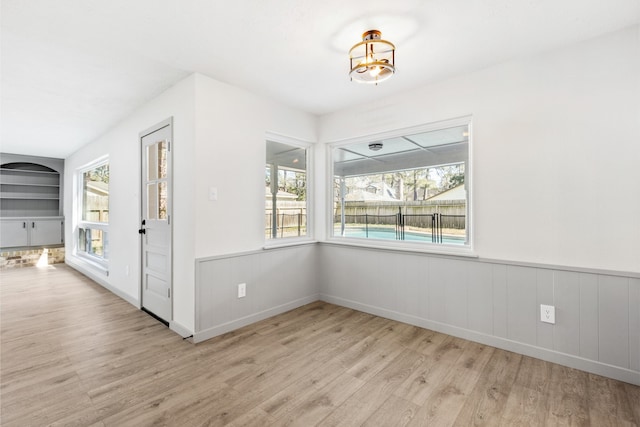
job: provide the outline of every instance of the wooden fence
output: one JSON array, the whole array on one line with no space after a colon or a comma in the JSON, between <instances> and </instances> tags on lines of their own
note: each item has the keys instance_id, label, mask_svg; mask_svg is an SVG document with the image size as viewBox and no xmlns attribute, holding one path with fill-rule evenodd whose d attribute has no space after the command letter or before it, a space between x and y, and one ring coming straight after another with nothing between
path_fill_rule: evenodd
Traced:
<instances>
[{"instance_id":1,"label":"wooden fence","mask_svg":"<svg viewBox=\"0 0 640 427\"><path fill-rule=\"evenodd\" d=\"M284 201L278 200L276 212L277 230L278 237L287 237L298 236L306 234L307 221L306 210L306 202L302 201ZM271 237L273 224L273 212L271 208L272 204L268 199L265 204L265 237Z\"/></svg>"},{"instance_id":2,"label":"wooden fence","mask_svg":"<svg viewBox=\"0 0 640 427\"><path fill-rule=\"evenodd\" d=\"M351 201L345 202L344 213L348 223L365 223L365 213L367 217L366 221L370 224L392 225L396 223L396 216L400 211L404 217L404 224L409 227L424 228L432 228L432 214L441 214L441 224L442 228L465 229L466 225L466 201L419 201L391 202L379 201L373 202ZM334 210L334 222L340 223L342 214L340 204L336 203Z\"/></svg>"}]
</instances>

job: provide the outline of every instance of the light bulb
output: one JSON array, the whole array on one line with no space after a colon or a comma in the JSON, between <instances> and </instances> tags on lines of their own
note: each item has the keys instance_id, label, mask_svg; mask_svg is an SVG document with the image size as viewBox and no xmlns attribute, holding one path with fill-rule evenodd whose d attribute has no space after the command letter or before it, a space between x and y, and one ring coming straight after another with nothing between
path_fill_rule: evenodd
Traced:
<instances>
[{"instance_id":1,"label":"light bulb","mask_svg":"<svg viewBox=\"0 0 640 427\"><path fill-rule=\"evenodd\" d=\"M381 67L375 66L369 70L370 77L376 77L380 74L381 70Z\"/></svg>"}]
</instances>

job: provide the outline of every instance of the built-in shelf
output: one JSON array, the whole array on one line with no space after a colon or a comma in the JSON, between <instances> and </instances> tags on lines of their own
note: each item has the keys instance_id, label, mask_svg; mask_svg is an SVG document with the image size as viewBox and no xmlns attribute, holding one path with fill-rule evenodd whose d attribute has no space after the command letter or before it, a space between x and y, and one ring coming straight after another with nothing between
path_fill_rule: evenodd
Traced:
<instances>
[{"instance_id":1,"label":"built-in shelf","mask_svg":"<svg viewBox=\"0 0 640 427\"><path fill-rule=\"evenodd\" d=\"M44 174L59 175L59 172L54 171L40 170L19 169L15 168L5 167L0 167L0 172L6 171L27 174Z\"/></svg>"},{"instance_id":2,"label":"built-in shelf","mask_svg":"<svg viewBox=\"0 0 640 427\"><path fill-rule=\"evenodd\" d=\"M58 188L61 186L58 184L32 184L24 183L4 182L0 182L0 185L5 186L18 186L39 187L53 187Z\"/></svg>"},{"instance_id":3,"label":"built-in shelf","mask_svg":"<svg viewBox=\"0 0 640 427\"><path fill-rule=\"evenodd\" d=\"M62 237L64 233L61 201L63 188L61 182L64 165L64 160L58 159L16 155L0 153L0 230L0 248L9 248L62 244Z\"/></svg>"},{"instance_id":4,"label":"built-in shelf","mask_svg":"<svg viewBox=\"0 0 640 427\"><path fill-rule=\"evenodd\" d=\"M23 200L61 200L57 197L47 197L35 196L27 195L23 196L13 195L8 196L4 194L0 197L0 199Z\"/></svg>"}]
</instances>

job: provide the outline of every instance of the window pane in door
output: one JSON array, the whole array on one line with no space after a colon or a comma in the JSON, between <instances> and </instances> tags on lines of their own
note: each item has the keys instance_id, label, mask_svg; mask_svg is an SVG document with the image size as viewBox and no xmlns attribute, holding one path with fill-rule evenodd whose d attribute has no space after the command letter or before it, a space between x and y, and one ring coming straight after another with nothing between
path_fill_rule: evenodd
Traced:
<instances>
[{"instance_id":1,"label":"window pane in door","mask_svg":"<svg viewBox=\"0 0 640 427\"><path fill-rule=\"evenodd\" d=\"M167 142L163 140L155 143L147 147L147 181L153 181L153 180L166 178L167 174Z\"/></svg>"},{"instance_id":2,"label":"window pane in door","mask_svg":"<svg viewBox=\"0 0 640 427\"><path fill-rule=\"evenodd\" d=\"M152 183L147 185L147 218L151 220L157 219L158 203L158 188L156 183Z\"/></svg>"},{"instance_id":3,"label":"window pane in door","mask_svg":"<svg viewBox=\"0 0 640 427\"><path fill-rule=\"evenodd\" d=\"M159 189L159 193L158 198L159 196L158 209L158 219L163 220L167 219L167 181L163 181L158 184Z\"/></svg>"},{"instance_id":4,"label":"window pane in door","mask_svg":"<svg viewBox=\"0 0 640 427\"><path fill-rule=\"evenodd\" d=\"M158 168L157 173L158 179L162 179L167 177L167 144L165 140L161 140L156 144L157 148Z\"/></svg>"},{"instance_id":5,"label":"window pane in door","mask_svg":"<svg viewBox=\"0 0 640 427\"><path fill-rule=\"evenodd\" d=\"M156 180L158 176L157 172L158 168L158 156L156 144L147 146L147 181L151 181Z\"/></svg>"}]
</instances>

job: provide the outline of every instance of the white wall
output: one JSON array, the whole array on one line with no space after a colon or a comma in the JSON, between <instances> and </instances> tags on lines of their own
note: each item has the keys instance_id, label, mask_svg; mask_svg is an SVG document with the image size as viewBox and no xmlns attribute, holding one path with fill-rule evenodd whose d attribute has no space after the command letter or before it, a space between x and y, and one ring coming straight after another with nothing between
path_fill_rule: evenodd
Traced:
<instances>
[{"instance_id":1,"label":"white wall","mask_svg":"<svg viewBox=\"0 0 640 427\"><path fill-rule=\"evenodd\" d=\"M140 158L139 133L168 117L174 117L173 158L174 162L173 179L174 196L173 209L173 326L183 333L194 331L195 279L195 258L259 249L263 246L265 137L267 131L311 142L316 140L316 117L290 109L247 92L201 75L195 74L180 82L147 104L102 137L68 157L65 175L66 188L71 188L76 170L101 156L108 155L110 162L110 255L108 276L74 256L75 242L73 236L72 191L65 192L66 242L73 242L66 247L67 262L134 304L139 306L140 244L138 233L140 213ZM208 190L211 185L218 188L219 198L216 202L208 201Z\"/></svg>"},{"instance_id":2,"label":"white wall","mask_svg":"<svg viewBox=\"0 0 640 427\"><path fill-rule=\"evenodd\" d=\"M634 272L640 272L640 142L640 27L634 27L610 35L555 51L502 64L353 109L345 110L321 117L319 128L320 141L327 143L467 115L473 115L473 198L475 251L483 258Z\"/></svg>"},{"instance_id":3,"label":"white wall","mask_svg":"<svg viewBox=\"0 0 640 427\"><path fill-rule=\"evenodd\" d=\"M639 31L637 27L560 50L503 64L380 101L363 108L343 111L317 118L198 74L189 77L159 96L102 137L66 159L65 201L67 260L134 304L139 303L139 223L140 211L139 132L173 115L174 121L174 320L183 331L195 331L195 259L256 250L263 246L264 208L264 139L267 131L306 141L329 142L472 114L473 118L473 192L475 250L483 258L640 273L640 197L640 144L639 101L640 89ZM104 154L110 156L111 170L110 242L111 257L108 277L81 265L73 254L72 187L76 170ZM312 149L316 155L316 219L322 220L325 212L325 162L323 146ZM218 201L208 201L209 186L218 188ZM316 232L325 230L323 221L317 221Z\"/></svg>"},{"instance_id":4,"label":"white wall","mask_svg":"<svg viewBox=\"0 0 640 427\"><path fill-rule=\"evenodd\" d=\"M195 150L194 123L195 93L195 77L190 76L151 101L113 129L95 141L79 150L65 160L65 185L64 212L66 219L65 234L67 263L93 278L133 304L139 305L140 259L140 239L138 234L140 214L140 154L139 133L144 130L169 117L174 117L174 221L173 225L174 239L174 320L187 329L193 329L193 258L194 198L192 192L179 190L185 188L191 188L193 184L192 164ZM75 227L73 221L73 186L77 169L104 155L108 155L110 164L110 193L109 236L110 254L108 276L93 268L74 255L76 244L73 234Z\"/></svg>"},{"instance_id":5,"label":"white wall","mask_svg":"<svg viewBox=\"0 0 640 427\"><path fill-rule=\"evenodd\" d=\"M193 167L196 178L195 188L196 246L195 254L197 258L260 249L264 244L264 200L265 132L270 132L308 142L317 141L315 116L297 111L268 100L241 89L222 83L202 75L196 75L196 135L197 141L196 158ZM210 201L208 197L209 186L218 189L218 201Z\"/></svg>"}]
</instances>

